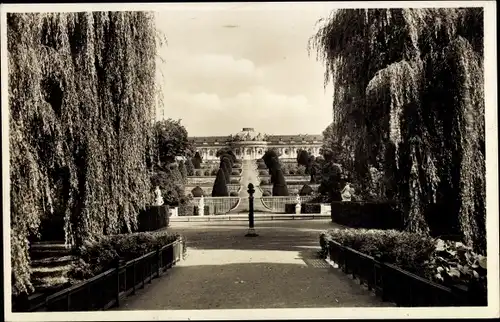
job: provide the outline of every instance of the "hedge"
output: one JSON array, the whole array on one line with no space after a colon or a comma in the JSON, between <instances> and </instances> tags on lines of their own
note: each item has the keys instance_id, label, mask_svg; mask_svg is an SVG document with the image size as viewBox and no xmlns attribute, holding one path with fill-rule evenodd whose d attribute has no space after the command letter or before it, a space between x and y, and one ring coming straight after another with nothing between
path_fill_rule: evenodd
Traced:
<instances>
[{"instance_id":1,"label":"hedge","mask_svg":"<svg viewBox=\"0 0 500 322\"><path fill-rule=\"evenodd\" d=\"M265 170L259 170L259 175L261 176L265 176L269 175L269 172Z\"/></svg>"},{"instance_id":2,"label":"hedge","mask_svg":"<svg viewBox=\"0 0 500 322\"><path fill-rule=\"evenodd\" d=\"M203 189L201 187L197 186L191 190L191 193L193 197L200 197L205 195L205 193Z\"/></svg>"},{"instance_id":3,"label":"hedge","mask_svg":"<svg viewBox=\"0 0 500 322\"><path fill-rule=\"evenodd\" d=\"M230 184L238 184L241 182L237 179L231 179L230 182Z\"/></svg>"},{"instance_id":4,"label":"hedge","mask_svg":"<svg viewBox=\"0 0 500 322\"><path fill-rule=\"evenodd\" d=\"M302 204L301 205L301 214L317 214L321 212L321 205L319 204L304 203ZM285 204L285 213L288 214L295 214L295 208L296 204L295 203L291 203L289 204Z\"/></svg>"},{"instance_id":5,"label":"hedge","mask_svg":"<svg viewBox=\"0 0 500 322\"><path fill-rule=\"evenodd\" d=\"M234 170L234 168L231 172L231 175L238 176L240 175L240 171L238 170Z\"/></svg>"},{"instance_id":6,"label":"hedge","mask_svg":"<svg viewBox=\"0 0 500 322\"><path fill-rule=\"evenodd\" d=\"M231 196L235 197L239 195L237 192L232 191L231 193L230 191L230 196Z\"/></svg>"},{"instance_id":7,"label":"hedge","mask_svg":"<svg viewBox=\"0 0 500 322\"><path fill-rule=\"evenodd\" d=\"M125 261L132 260L157 249L178 239L181 235L163 230L152 232L143 232L128 234L123 234L104 237L98 241L86 243L76 251L76 255L79 259L74 265L72 269L69 273L70 277L76 279L87 279L99 274L111 268L115 259L118 257Z\"/></svg>"},{"instance_id":8,"label":"hedge","mask_svg":"<svg viewBox=\"0 0 500 322\"><path fill-rule=\"evenodd\" d=\"M272 196L272 193L268 190L264 190L262 194L262 196Z\"/></svg>"},{"instance_id":9,"label":"hedge","mask_svg":"<svg viewBox=\"0 0 500 322\"><path fill-rule=\"evenodd\" d=\"M169 223L169 205L163 205L161 206L147 206L146 209L141 211L138 216L138 232L144 232L153 231L168 227Z\"/></svg>"},{"instance_id":10,"label":"hedge","mask_svg":"<svg viewBox=\"0 0 500 322\"><path fill-rule=\"evenodd\" d=\"M404 228L403 213L397 207L395 203L358 202L340 202L336 201L331 203L331 217L333 222L346 226L354 228L385 229L390 229L403 230Z\"/></svg>"},{"instance_id":11,"label":"hedge","mask_svg":"<svg viewBox=\"0 0 500 322\"><path fill-rule=\"evenodd\" d=\"M349 247L362 253L373 257L380 256L381 261L398 266L402 269L448 287L455 285L464 285L474 294L472 298L476 305L487 305L487 262L486 257L476 253L470 248L459 242L437 239L414 233L392 230L360 229L342 229L329 230L320 234L320 244L323 255L327 254L327 243L330 238L344 246Z\"/></svg>"}]
</instances>

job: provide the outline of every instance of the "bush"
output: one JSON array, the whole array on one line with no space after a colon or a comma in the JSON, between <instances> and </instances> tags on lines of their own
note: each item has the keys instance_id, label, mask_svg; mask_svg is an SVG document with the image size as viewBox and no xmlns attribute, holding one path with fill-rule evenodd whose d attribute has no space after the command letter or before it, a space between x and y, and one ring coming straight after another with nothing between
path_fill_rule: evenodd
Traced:
<instances>
[{"instance_id":1,"label":"bush","mask_svg":"<svg viewBox=\"0 0 500 322\"><path fill-rule=\"evenodd\" d=\"M231 175L238 176L240 175L240 171L238 170L232 170Z\"/></svg>"},{"instance_id":2,"label":"bush","mask_svg":"<svg viewBox=\"0 0 500 322\"><path fill-rule=\"evenodd\" d=\"M241 169L242 166L241 163L236 163L232 165L233 169Z\"/></svg>"},{"instance_id":3,"label":"bush","mask_svg":"<svg viewBox=\"0 0 500 322\"><path fill-rule=\"evenodd\" d=\"M237 197L239 194L237 192L233 191L231 193L230 191L230 196L235 197Z\"/></svg>"},{"instance_id":4,"label":"bush","mask_svg":"<svg viewBox=\"0 0 500 322\"><path fill-rule=\"evenodd\" d=\"M261 162L263 163L258 163L257 167L259 170L263 169L267 169L267 165L266 167L265 163Z\"/></svg>"},{"instance_id":5,"label":"bush","mask_svg":"<svg viewBox=\"0 0 500 322\"><path fill-rule=\"evenodd\" d=\"M285 204L285 213L288 214L295 214L296 212L295 208L296 204L288 203L290 204Z\"/></svg>"},{"instance_id":6,"label":"bush","mask_svg":"<svg viewBox=\"0 0 500 322\"><path fill-rule=\"evenodd\" d=\"M459 242L441 240L413 233L390 230L346 229L335 229L320 234L320 244L324 253L327 249L327 243L329 239L373 257L379 256L382 261L395 265L407 271L448 287L459 284L466 285L473 296L469 296L472 305L487 305L487 276L486 257L473 252L471 248Z\"/></svg>"},{"instance_id":7,"label":"bush","mask_svg":"<svg viewBox=\"0 0 500 322\"><path fill-rule=\"evenodd\" d=\"M222 168L220 168L217 174L212 191L212 195L213 197L217 197L228 196L229 194L226 182L227 182L225 176L224 172Z\"/></svg>"},{"instance_id":8,"label":"bush","mask_svg":"<svg viewBox=\"0 0 500 322\"><path fill-rule=\"evenodd\" d=\"M230 182L232 184L239 184L239 180L237 179L231 179Z\"/></svg>"},{"instance_id":9,"label":"bush","mask_svg":"<svg viewBox=\"0 0 500 322\"><path fill-rule=\"evenodd\" d=\"M319 204L307 203L305 203L301 205L301 213L308 214L317 214L321 212L321 205Z\"/></svg>"},{"instance_id":10,"label":"bush","mask_svg":"<svg viewBox=\"0 0 500 322\"><path fill-rule=\"evenodd\" d=\"M307 196L312 194L313 193L313 189L307 184L306 184L300 189L299 194L301 196Z\"/></svg>"},{"instance_id":11,"label":"bush","mask_svg":"<svg viewBox=\"0 0 500 322\"><path fill-rule=\"evenodd\" d=\"M69 273L69 276L76 279L87 279L99 274L113 267L114 260L118 257L125 261L129 261L156 250L158 248L173 242L181 236L176 233L171 233L163 230L152 232L143 232L128 234L123 234L104 237L97 241L92 243L88 242L78 249L76 255L80 258Z\"/></svg>"},{"instance_id":12,"label":"bush","mask_svg":"<svg viewBox=\"0 0 500 322\"><path fill-rule=\"evenodd\" d=\"M259 170L259 175L261 176L265 176L269 175L269 172L265 170Z\"/></svg>"},{"instance_id":13,"label":"bush","mask_svg":"<svg viewBox=\"0 0 500 322\"><path fill-rule=\"evenodd\" d=\"M216 176L218 171L218 170L219 169L215 168L211 170L210 175L212 176Z\"/></svg>"},{"instance_id":14,"label":"bush","mask_svg":"<svg viewBox=\"0 0 500 322\"><path fill-rule=\"evenodd\" d=\"M211 175L211 171L208 169L204 171L204 175L206 176L210 176Z\"/></svg>"},{"instance_id":15,"label":"bush","mask_svg":"<svg viewBox=\"0 0 500 322\"><path fill-rule=\"evenodd\" d=\"M273 196L287 196L289 195L286 183L283 174L279 168L275 170L275 181L273 185L273 190L272 192Z\"/></svg>"},{"instance_id":16,"label":"bush","mask_svg":"<svg viewBox=\"0 0 500 322\"><path fill-rule=\"evenodd\" d=\"M196 170L195 171L195 176L203 176L203 172L204 174L203 170L198 169Z\"/></svg>"},{"instance_id":17,"label":"bush","mask_svg":"<svg viewBox=\"0 0 500 322\"><path fill-rule=\"evenodd\" d=\"M148 206L138 214L138 231L141 232L154 231L163 228L167 227L169 223L169 205L165 205L161 206Z\"/></svg>"},{"instance_id":18,"label":"bush","mask_svg":"<svg viewBox=\"0 0 500 322\"><path fill-rule=\"evenodd\" d=\"M260 185L269 185L270 183L270 181L268 180L264 179L260 181Z\"/></svg>"},{"instance_id":19,"label":"bush","mask_svg":"<svg viewBox=\"0 0 500 322\"><path fill-rule=\"evenodd\" d=\"M270 191L266 190L264 190L262 194L264 197L271 196L272 196L272 193Z\"/></svg>"},{"instance_id":20,"label":"bush","mask_svg":"<svg viewBox=\"0 0 500 322\"><path fill-rule=\"evenodd\" d=\"M186 168L187 176L193 176L194 174L194 166L192 160L189 158L188 158L185 163Z\"/></svg>"},{"instance_id":21,"label":"bush","mask_svg":"<svg viewBox=\"0 0 500 322\"><path fill-rule=\"evenodd\" d=\"M193 197L200 197L205 195L205 193L203 189L201 187L197 186L191 190L191 193Z\"/></svg>"},{"instance_id":22,"label":"bush","mask_svg":"<svg viewBox=\"0 0 500 322\"><path fill-rule=\"evenodd\" d=\"M206 205L204 207L204 215L206 216L210 215L209 211L209 207L210 206ZM194 216L198 216L199 214L198 212L199 206L194 206L193 209L193 214Z\"/></svg>"},{"instance_id":23,"label":"bush","mask_svg":"<svg viewBox=\"0 0 500 322\"><path fill-rule=\"evenodd\" d=\"M397 204L393 203L358 202L341 202L335 201L331 203L332 221L342 225L354 228L383 229L391 229L404 230L403 213L397 208Z\"/></svg>"}]
</instances>

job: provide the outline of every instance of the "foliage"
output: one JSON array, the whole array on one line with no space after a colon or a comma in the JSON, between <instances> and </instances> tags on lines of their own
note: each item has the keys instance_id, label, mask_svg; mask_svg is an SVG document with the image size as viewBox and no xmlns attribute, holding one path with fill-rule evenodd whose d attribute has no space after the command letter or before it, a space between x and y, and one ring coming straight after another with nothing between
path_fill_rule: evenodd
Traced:
<instances>
[{"instance_id":1,"label":"foliage","mask_svg":"<svg viewBox=\"0 0 500 322\"><path fill-rule=\"evenodd\" d=\"M183 184L184 182L184 185L187 181L187 170L186 165L184 161L180 161L178 165L179 165L179 170L181 174Z\"/></svg>"},{"instance_id":2,"label":"foliage","mask_svg":"<svg viewBox=\"0 0 500 322\"><path fill-rule=\"evenodd\" d=\"M198 151L197 151L194 156L191 160L193 165L195 169L201 169L202 160L201 156Z\"/></svg>"},{"instance_id":3,"label":"foliage","mask_svg":"<svg viewBox=\"0 0 500 322\"><path fill-rule=\"evenodd\" d=\"M309 163L309 153L305 150L300 149L297 154L297 163L306 167L308 167Z\"/></svg>"},{"instance_id":4,"label":"foliage","mask_svg":"<svg viewBox=\"0 0 500 322\"><path fill-rule=\"evenodd\" d=\"M300 189L299 194L301 196L311 195L313 193L313 189L308 185L306 184Z\"/></svg>"},{"instance_id":5,"label":"foliage","mask_svg":"<svg viewBox=\"0 0 500 322\"><path fill-rule=\"evenodd\" d=\"M220 149L216 152L216 156L219 157L221 157L225 155L229 156L231 158L232 164L236 163L237 159L232 149L230 148L225 147L225 148Z\"/></svg>"},{"instance_id":6,"label":"foliage","mask_svg":"<svg viewBox=\"0 0 500 322\"><path fill-rule=\"evenodd\" d=\"M188 140L188 133L184 126L182 125L180 120L175 121L170 118L166 120L157 121L154 126L154 136L156 144L156 151L158 162L163 163L171 163L175 161L175 157L179 156L186 157L191 157L194 149Z\"/></svg>"},{"instance_id":7,"label":"foliage","mask_svg":"<svg viewBox=\"0 0 500 322\"><path fill-rule=\"evenodd\" d=\"M87 279L99 274L109 269L113 268L113 262L118 256L126 261L132 260L155 250L160 247L164 246L180 238L179 234L164 231L146 232L108 236L99 239L93 242L85 242L78 250L78 254L79 260L72 270L69 275L73 278L78 279Z\"/></svg>"},{"instance_id":8,"label":"foliage","mask_svg":"<svg viewBox=\"0 0 500 322\"><path fill-rule=\"evenodd\" d=\"M264 190L262 194L262 196L267 197L268 196L272 196L272 193L270 191L266 190Z\"/></svg>"},{"instance_id":9,"label":"foliage","mask_svg":"<svg viewBox=\"0 0 500 322\"><path fill-rule=\"evenodd\" d=\"M342 179L342 169L340 165L332 162L333 161L325 161L322 167L321 172L321 182L318 190L322 195L326 195L330 201L341 201L341 191L345 182Z\"/></svg>"},{"instance_id":10,"label":"foliage","mask_svg":"<svg viewBox=\"0 0 500 322\"><path fill-rule=\"evenodd\" d=\"M431 228L424 217L427 207L434 203L444 203L449 211L441 217L452 234L461 234L465 243L483 254L486 250L485 201L484 94L483 61L483 8L424 8L418 9L348 9L335 11L324 23L310 42L310 47L316 49L318 56L326 65L325 82L333 82L333 121L323 151L326 161L339 150L338 157L347 172L352 173L354 181L365 191L370 184L369 169L374 166L381 175L379 194L385 199L399 201L405 214L408 231L428 233Z\"/></svg>"},{"instance_id":11,"label":"foliage","mask_svg":"<svg viewBox=\"0 0 500 322\"><path fill-rule=\"evenodd\" d=\"M280 168L279 168L274 171L275 182L274 180L272 194L274 196L288 196L289 194L286 182L283 174Z\"/></svg>"},{"instance_id":12,"label":"foliage","mask_svg":"<svg viewBox=\"0 0 500 322\"><path fill-rule=\"evenodd\" d=\"M163 171L159 171L155 173L151 176L151 182L152 188L159 186L162 192L162 194L165 204L172 206L178 206L180 204L185 202L185 194L184 181L178 165L176 163L172 163ZM153 191L151 191L151 196L154 196Z\"/></svg>"},{"instance_id":13,"label":"foliage","mask_svg":"<svg viewBox=\"0 0 500 322\"><path fill-rule=\"evenodd\" d=\"M361 229L343 229L337 229L329 230L327 234L329 238L336 241L344 246L354 249L370 256L379 256L382 261L396 265L408 271L418 275L425 271L426 267L425 261L429 259L435 248L435 241L431 238L421 234L389 230Z\"/></svg>"},{"instance_id":14,"label":"foliage","mask_svg":"<svg viewBox=\"0 0 500 322\"><path fill-rule=\"evenodd\" d=\"M191 193L193 197L200 197L205 195L205 193L203 189L201 187L197 186L191 190Z\"/></svg>"},{"instance_id":15,"label":"foliage","mask_svg":"<svg viewBox=\"0 0 500 322\"><path fill-rule=\"evenodd\" d=\"M397 204L386 202L359 202L353 201L349 202L343 201L333 201L331 205L332 221L341 225L356 228L389 229L393 229L404 230L404 222L402 213Z\"/></svg>"},{"instance_id":16,"label":"foliage","mask_svg":"<svg viewBox=\"0 0 500 322\"><path fill-rule=\"evenodd\" d=\"M212 191L212 197L219 197L228 196L229 194L226 182L225 174L221 166L218 172L214 184Z\"/></svg>"},{"instance_id":17,"label":"foliage","mask_svg":"<svg viewBox=\"0 0 500 322\"><path fill-rule=\"evenodd\" d=\"M335 240L341 244L371 256L379 256L385 262L397 265L403 269L438 283L448 286L461 284L467 286L476 296L480 297L479 301L485 302L487 297L487 262L486 257L476 253L469 247L460 242L431 238L425 235L391 230L341 229L334 229L320 234L320 244L324 254L326 253L328 240Z\"/></svg>"},{"instance_id":18,"label":"foliage","mask_svg":"<svg viewBox=\"0 0 500 322\"><path fill-rule=\"evenodd\" d=\"M187 158L186 163L185 161L186 173L187 171L187 176L194 176L194 171L195 169L192 161L191 158Z\"/></svg>"},{"instance_id":19,"label":"foliage","mask_svg":"<svg viewBox=\"0 0 500 322\"><path fill-rule=\"evenodd\" d=\"M36 235L41 216L65 216L66 241L79 244L125 229L130 231L135 229L137 212L145 207L148 198L149 184L146 161L151 163L151 118L156 101L155 66L157 41L153 15L147 12L121 12L38 13L8 13L7 21L10 161L12 291L14 295L31 292L28 247L28 235Z\"/></svg>"},{"instance_id":20,"label":"foliage","mask_svg":"<svg viewBox=\"0 0 500 322\"><path fill-rule=\"evenodd\" d=\"M232 192L231 191L229 195L233 197L237 197L239 194L237 192L233 191Z\"/></svg>"}]
</instances>

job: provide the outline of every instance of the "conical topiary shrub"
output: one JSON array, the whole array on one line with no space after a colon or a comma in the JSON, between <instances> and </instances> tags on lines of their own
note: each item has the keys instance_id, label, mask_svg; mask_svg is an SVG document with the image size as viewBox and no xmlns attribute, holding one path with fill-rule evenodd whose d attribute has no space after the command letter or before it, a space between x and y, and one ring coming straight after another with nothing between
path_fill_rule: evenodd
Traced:
<instances>
[{"instance_id":1,"label":"conical topiary shrub","mask_svg":"<svg viewBox=\"0 0 500 322\"><path fill-rule=\"evenodd\" d=\"M288 196L289 194L284 176L280 168L279 168L274 171L273 170L274 175L273 196Z\"/></svg>"},{"instance_id":2,"label":"conical topiary shrub","mask_svg":"<svg viewBox=\"0 0 500 322\"><path fill-rule=\"evenodd\" d=\"M224 173L224 171L220 168L217 174L212 191L212 197L216 197L229 196L229 194Z\"/></svg>"},{"instance_id":3,"label":"conical topiary shrub","mask_svg":"<svg viewBox=\"0 0 500 322\"><path fill-rule=\"evenodd\" d=\"M305 196L310 195L313 193L313 189L307 184L304 184L302 188L300 189L299 194L301 196Z\"/></svg>"}]
</instances>

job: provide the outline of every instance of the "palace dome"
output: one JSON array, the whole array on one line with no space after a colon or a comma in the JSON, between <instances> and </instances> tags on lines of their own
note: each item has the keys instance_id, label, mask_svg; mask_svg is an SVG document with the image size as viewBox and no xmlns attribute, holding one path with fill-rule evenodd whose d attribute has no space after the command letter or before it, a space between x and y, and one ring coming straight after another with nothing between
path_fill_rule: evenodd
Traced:
<instances>
[{"instance_id":1,"label":"palace dome","mask_svg":"<svg viewBox=\"0 0 500 322\"><path fill-rule=\"evenodd\" d=\"M260 133L255 131L254 128L243 128L241 132L236 133L233 137L243 141L259 141L263 140L265 136L264 135Z\"/></svg>"}]
</instances>

